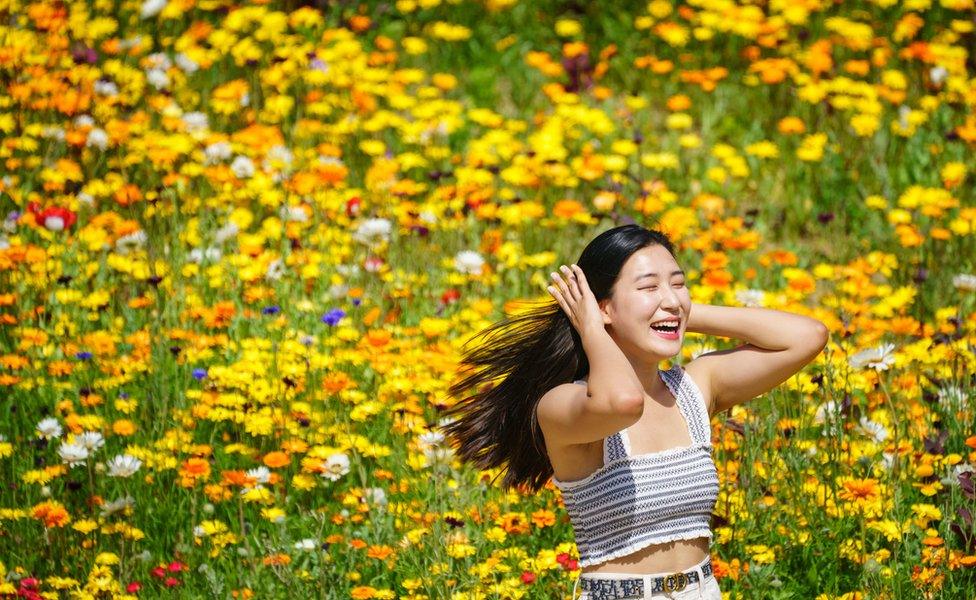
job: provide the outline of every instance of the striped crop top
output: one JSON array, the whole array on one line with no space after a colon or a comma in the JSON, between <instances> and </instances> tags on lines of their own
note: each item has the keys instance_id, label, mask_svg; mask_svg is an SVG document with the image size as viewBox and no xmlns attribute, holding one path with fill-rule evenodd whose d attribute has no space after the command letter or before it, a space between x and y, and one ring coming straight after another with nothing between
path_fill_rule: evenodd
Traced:
<instances>
[{"instance_id":1,"label":"striped crop top","mask_svg":"<svg viewBox=\"0 0 976 600\"><path fill-rule=\"evenodd\" d=\"M705 537L712 541L710 521L719 490L719 481L712 455L711 432L707 408L701 391L688 374L678 365L659 371L685 419L693 444L632 456L626 428L603 440L604 465L583 479L562 482L553 477L552 482L560 491L573 528L582 567L599 564L608 560L628 555L652 544Z\"/></svg>"}]
</instances>

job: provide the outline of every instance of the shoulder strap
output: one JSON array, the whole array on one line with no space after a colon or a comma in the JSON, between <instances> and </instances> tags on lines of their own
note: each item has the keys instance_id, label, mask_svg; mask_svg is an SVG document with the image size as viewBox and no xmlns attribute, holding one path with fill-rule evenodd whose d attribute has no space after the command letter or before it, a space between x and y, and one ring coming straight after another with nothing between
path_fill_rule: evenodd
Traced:
<instances>
[{"instance_id":1,"label":"shoulder strap","mask_svg":"<svg viewBox=\"0 0 976 600\"><path fill-rule=\"evenodd\" d=\"M703 395L700 389L684 368L676 364L666 372L678 384L674 386L678 391L677 397L678 401L683 403L686 410L685 414L689 416L689 429L692 434L694 443L711 443L711 432L707 409Z\"/></svg>"},{"instance_id":2,"label":"shoulder strap","mask_svg":"<svg viewBox=\"0 0 976 600\"><path fill-rule=\"evenodd\" d=\"M604 466L610 462L630 455L629 440L626 434L626 429L615 433L604 439Z\"/></svg>"}]
</instances>

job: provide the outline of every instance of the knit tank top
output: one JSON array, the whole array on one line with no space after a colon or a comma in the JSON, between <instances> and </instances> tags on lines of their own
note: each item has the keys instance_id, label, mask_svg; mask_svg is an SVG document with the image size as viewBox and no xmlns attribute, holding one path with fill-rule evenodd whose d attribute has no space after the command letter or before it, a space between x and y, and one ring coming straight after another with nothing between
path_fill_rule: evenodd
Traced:
<instances>
[{"instance_id":1,"label":"knit tank top","mask_svg":"<svg viewBox=\"0 0 976 600\"><path fill-rule=\"evenodd\" d=\"M705 537L711 542L710 518L716 502L719 489L718 475L712 456L711 432L707 408L701 391L688 374L677 364L670 369L659 371L686 422L692 444L632 456L626 428L603 440L603 466L584 478L571 481L561 481L553 477L552 482L560 491L573 528L582 567L594 565L635 552L652 544ZM574 382L586 385L581 379Z\"/></svg>"}]
</instances>

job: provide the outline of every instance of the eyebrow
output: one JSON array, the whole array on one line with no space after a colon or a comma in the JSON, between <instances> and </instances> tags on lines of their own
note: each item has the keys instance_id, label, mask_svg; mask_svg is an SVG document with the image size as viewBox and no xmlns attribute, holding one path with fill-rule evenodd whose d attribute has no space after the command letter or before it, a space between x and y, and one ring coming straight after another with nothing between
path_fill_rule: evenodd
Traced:
<instances>
[{"instance_id":1,"label":"eyebrow","mask_svg":"<svg viewBox=\"0 0 976 600\"><path fill-rule=\"evenodd\" d=\"M633 281L636 282L643 278L648 277L658 277L658 274L654 272L649 272L638 276ZM683 270L678 269L670 273L671 276L680 274L685 275Z\"/></svg>"}]
</instances>

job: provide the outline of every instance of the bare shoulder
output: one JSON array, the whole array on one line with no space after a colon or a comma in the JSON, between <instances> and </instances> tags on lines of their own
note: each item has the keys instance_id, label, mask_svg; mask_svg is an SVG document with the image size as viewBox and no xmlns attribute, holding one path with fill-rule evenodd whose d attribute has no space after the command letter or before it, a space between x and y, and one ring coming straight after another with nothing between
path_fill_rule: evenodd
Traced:
<instances>
[{"instance_id":1,"label":"bare shoulder","mask_svg":"<svg viewBox=\"0 0 976 600\"><path fill-rule=\"evenodd\" d=\"M712 384L711 370L714 366L708 359L708 355L704 354L690 361L682 367L701 392L708 410L709 419L713 416L715 412L714 392Z\"/></svg>"},{"instance_id":2,"label":"bare shoulder","mask_svg":"<svg viewBox=\"0 0 976 600\"><path fill-rule=\"evenodd\" d=\"M587 429L585 418L581 419L580 415L585 413L585 405L588 395L588 386L573 383L558 384L542 396L537 404L536 412L539 425L544 437L549 460L556 478L563 480L576 480L584 476L601 464L602 448L602 440L590 441L580 439L580 432Z\"/></svg>"},{"instance_id":3,"label":"bare shoulder","mask_svg":"<svg viewBox=\"0 0 976 600\"><path fill-rule=\"evenodd\" d=\"M587 387L576 383L564 383L553 387L542 396L537 403L536 412L540 427L546 435L554 441L559 442L560 431L571 426L578 415L580 403L585 399L587 392Z\"/></svg>"}]
</instances>

